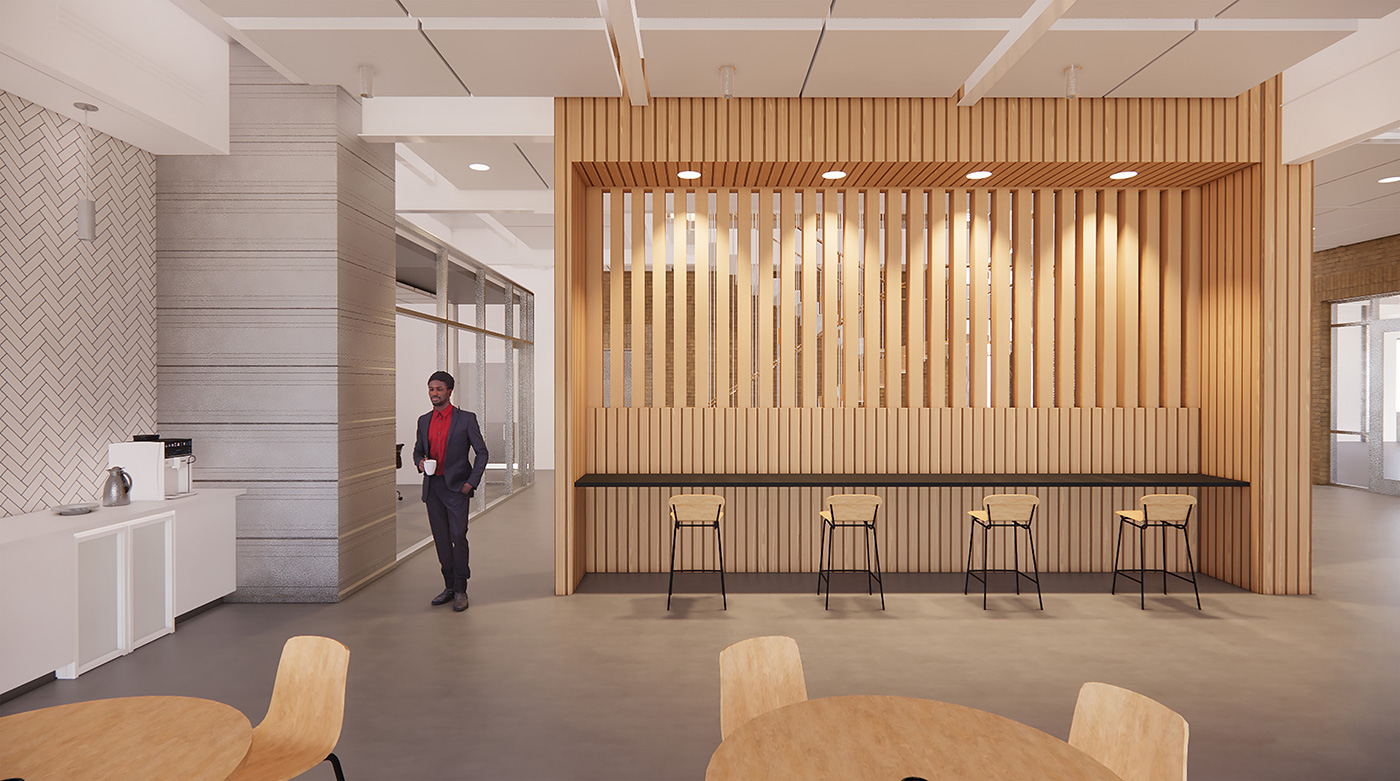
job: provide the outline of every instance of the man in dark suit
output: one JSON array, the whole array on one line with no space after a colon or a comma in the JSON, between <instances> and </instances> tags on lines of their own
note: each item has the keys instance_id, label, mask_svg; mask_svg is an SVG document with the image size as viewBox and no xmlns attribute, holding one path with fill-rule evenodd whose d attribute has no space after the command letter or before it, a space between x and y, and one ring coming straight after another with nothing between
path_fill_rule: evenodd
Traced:
<instances>
[{"instance_id":1,"label":"man in dark suit","mask_svg":"<svg viewBox=\"0 0 1400 781\"><path fill-rule=\"evenodd\" d=\"M438 371L430 376L427 388L433 411L419 417L413 458L418 470L425 473L422 492L445 583L445 590L430 601L432 605L442 605L452 600L454 611L462 611L468 608L467 584L470 577L469 552L466 536L468 523L468 499L479 485L488 461L488 454L475 414L454 407L449 401L456 382L448 372ZM426 474L423 463L426 458L435 461L433 474Z\"/></svg>"}]
</instances>

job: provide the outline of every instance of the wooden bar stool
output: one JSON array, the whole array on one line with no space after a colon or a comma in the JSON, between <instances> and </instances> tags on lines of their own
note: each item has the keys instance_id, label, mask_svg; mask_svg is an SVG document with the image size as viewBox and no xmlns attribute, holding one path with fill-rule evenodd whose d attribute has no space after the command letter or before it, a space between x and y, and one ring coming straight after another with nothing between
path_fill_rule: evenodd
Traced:
<instances>
[{"instance_id":1,"label":"wooden bar stool","mask_svg":"<svg viewBox=\"0 0 1400 781\"><path fill-rule=\"evenodd\" d=\"M1167 575L1192 583L1199 611L1201 605L1187 528L1191 514L1197 500L1194 496L1179 494L1153 494L1141 497L1142 510L1121 510L1115 512L1120 520L1114 556L1114 577L1111 593L1116 595L1116 579L1121 575L1140 584L1140 608L1145 610L1145 572L1160 572L1163 576L1163 593L1167 595ZM1166 568L1167 528L1173 528L1181 531L1185 543L1189 577L1182 576ZM1124 523L1137 529L1139 538L1139 565L1136 577L1127 573L1131 570L1118 568ZM1160 527L1162 538L1162 568L1145 568L1145 537L1150 527Z\"/></svg>"},{"instance_id":2,"label":"wooden bar stool","mask_svg":"<svg viewBox=\"0 0 1400 781\"><path fill-rule=\"evenodd\" d=\"M875 523L882 501L879 496L872 494L837 494L826 497L827 510L819 512L822 525L822 538L819 550L819 572L817 595L821 594L823 581L826 586L826 608L829 609L830 585L830 573L839 572L867 574L868 594L874 594L874 585L879 584L882 611L885 606ZM837 528L858 528L864 531L865 540L866 568L832 569L834 542L834 536ZM872 569L872 546L874 556Z\"/></svg>"},{"instance_id":3,"label":"wooden bar stool","mask_svg":"<svg viewBox=\"0 0 1400 781\"><path fill-rule=\"evenodd\" d=\"M976 536L976 528L971 529L969 540L969 550L964 590L966 596L971 578L979 579L984 587L983 609L987 608L987 573L992 572L1002 572L1015 573L1016 594L1020 594L1020 579L1024 577L1036 585L1040 610L1044 608L1038 578L1038 568L1031 526L1039 500L1037 496L1020 494L986 495L983 500L984 510L968 510L975 524L982 528L983 548L982 565L979 575L975 575L972 565L973 555L973 542ZM988 531L998 527L1012 527L1013 553L1012 568L988 569ZM1019 571L1019 547L1017 534L1018 530L1024 530L1028 539L1030 557L1032 565L1032 575Z\"/></svg>"},{"instance_id":4,"label":"wooden bar stool","mask_svg":"<svg viewBox=\"0 0 1400 781\"><path fill-rule=\"evenodd\" d=\"M720 526L723 513L724 498L719 496L704 494L686 494L673 496L669 499L670 517L673 522L667 607L669 611L676 572L688 573L719 572L723 606L727 611L727 596L724 580L724 565ZM675 565L677 536L680 528L713 528L719 563L719 569L697 568L676 570Z\"/></svg>"}]
</instances>

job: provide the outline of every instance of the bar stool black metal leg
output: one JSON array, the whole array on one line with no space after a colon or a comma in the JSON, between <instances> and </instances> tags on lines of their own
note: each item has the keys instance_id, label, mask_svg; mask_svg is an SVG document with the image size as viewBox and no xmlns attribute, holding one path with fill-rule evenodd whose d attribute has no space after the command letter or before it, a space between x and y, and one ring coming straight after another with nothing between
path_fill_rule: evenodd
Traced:
<instances>
[{"instance_id":1,"label":"bar stool black metal leg","mask_svg":"<svg viewBox=\"0 0 1400 781\"><path fill-rule=\"evenodd\" d=\"M1116 580L1119 575L1119 560L1121 548L1121 542L1122 530L1124 523L1124 519L1119 517L1119 527L1117 531L1113 563L1113 576L1111 590L1111 595L1116 595Z\"/></svg>"},{"instance_id":2,"label":"bar stool black metal leg","mask_svg":"<svg viewBox=\"0 0 1400 781\"><path fill-rule=\"evenodd\" d=\"M1139 545L1139 572L1140 594L1140 608L1145 610L1145 538L1147 530L1145 526L1138 527Z\"/></svg>"},{"instance_id":3,"label":"bar stool black metal leg","mask_svg":"<svg viewBox=\"0 0 1400 781\"><path fill-rule=\"evenodd\" d=\"M832 572L833 564L836 564L836 523L832 522L832 530L826 538L826 610L832 609Z\"/></svg>"},{"instance_id":4,"label":"bar stool black metal leg","mask_svg":"<svg viewBox=\"0 0 1400 781\"><path fill-rule=\"evenodd\" d=\"M983 609L987 610L988 574L988 537L989 525L984 524L980 524L983 530L983 556L982 579L984 587L984 594Z\"/></svg>"},{"instance_id":5,"label":"bar stool black metal leg","mask_svg":"<svg viewBox=\"0 0 1400 781\"><path fill-rule=\"evenodd\" d=\"M1019 557L1018 526L1013 526L1012 530L1013 544L1013 578L1015 582L1015 593L1020 596L1020 590L1019 585L1021 574L1019 568L1020 562Z\"/></svg>"},{"instance_id":6,"label":"bar stool black metal leg","mask_svg":"<svg viewBox=\"0 0 1400 781\"><path fill-rule=\"evenodd\" d=\"M330 753L325 761L331 762L337 781L345 781L340 761L334 753Z\"/></svg>"},{"instance_id":7,"label":"bar stool black metal leg","mask_svg":"<svg viewBox=\"0 0 1400 781\"><path fill-rule=\"evenodd\" d=\"M1189 536L1185 523L1181 528L1185 542L1189 569L1194 592L1198 606L1198 610L1202 609L1197 585L1196 574L1189 541Z\"/></svg>"},{"instance_id":8,"label":"bar stool black metal leg","mask_svg":"<svg viewBox=\"0 0 1400 781\"><path fill-rule=\"evenodd\" d=\"M879 584L882 610L885 610L885 602L883 589L882 570L879 556L878 537L875 533L874 528L872 523L871 528L871 532L874 542L875 564L875 580Z\"/></svg>"},{"instance_id":9,"label":"bar stool black metal leg","mask_svg":"<svg viewBox=\"0 0 1400 781\"><path fill-rule=\"evenodd\" d=\"M826 519L820 519L821 529L821 537L819 547L818 577L816 594L821 595L822 575L824 568L826 550L827 524Z\"/></svg>"},{"instance_id":10,"label":"bar stool black metal leg","mask_svg":"<svg viewBox=\"0 0 1400 781\"><path fill-rule=\"evenodd\" d=\"M865 549L867 580L867 591L868 595L873 595L873 577L871 567L871 537L873 533L873 526L867 524L864 526L865 538Z\"/></svg>"},{"instance_id":11,"label":"bar stool black metal leg","mask_svg":"<svg viewBox=\"0 0 1400 781\"><path fill-rule=\"evenodd\" d=\"M1167 595L1168 568L1167 555L1167 524L1162 524L1161 529L1162 545L1160 554L1162 563L1163 577L1163 594Z\"/></svg>"},{"instance_id":12,"label":"bar stool black metal leg","mask_svg":"<svg viewBox=\"0 0 1400 781\"><path fill-rule=\"evenodd\" d=\"M969 591L970 575L973 561L973 543L975 536L976 527L975 525L970 528L967 564L965 572L964 595L967 595Z\"/></svg>"},{"instance_id":13,"label":"bar stool black metal leg","mask_svg":"<svg viewBox=\"0 0 1400 781\"><path fill-rule=\"evenodd\" d=\"M1036 556L1034 541L1029 524L1025 527L1028 534L1028 541L1033 572L1035 576L1034 581L1036 585L1039 605L1043 612L1043 599L1039 582L1038 564Z\"/></svg>"},{"instance_id":14,"label":"bar stool black metal leg","mask_svg":"<svg viewBox=\"0 0 1400 781\"><path fill-rule=\"evenodd\" d=\"M677 535L679 527L679 523L673 521L673 531L671 543L670 562L670 576L668 584L668 591L667 610L669 610L673 593L675 552Z\"/></svg>"},{"instance_id":15,"label":"bar stool black metal leg","mask_svg":"<svg viewBox=\"0 0 1400 781\"><path fill-rule=\"evenodd\" d=\"M722 542L719 523L717 520L714 526L716 533L716 545L718 553L719 563L719 571L721 583L721 588L723 608L727 611L727 594L724 576L724 564Z\"/></svg>"}]
</instances>

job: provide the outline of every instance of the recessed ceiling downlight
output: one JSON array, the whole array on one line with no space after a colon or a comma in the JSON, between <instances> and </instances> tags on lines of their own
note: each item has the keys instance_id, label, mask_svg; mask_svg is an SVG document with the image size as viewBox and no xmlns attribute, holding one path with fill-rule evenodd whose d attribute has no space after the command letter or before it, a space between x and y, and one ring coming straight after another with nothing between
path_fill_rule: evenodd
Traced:
<instances>
[{"instance_id":1,"label":"recessed ceiling downlight","mask_svg":"<svg viewBox=\"0 0 1400 781\"><path fill-rule=\"evenodd\" d=\"M476 171L486 171L490 170L490 166L486 164L482 163L473 163L469 165L469 169Z\"/></svg>"},{"instance_id":2,"label":"recessed ceiling downlight","mask_svg":"<svg viewBox=\"0 0 1400 781\"><path fill-rule=\"evenodd\" d=\"M686 170L678 173L678 177L683 179L690 180L701 178L701 173L693 170Z\"/></svg>"},{"instance_id":3,"label":"recessed ceiling downlight","mask_svg":"<svg viewBox=\"0 0 1400 781\"><path fill-rule=\"evenodd\" d=\"M821 174L824 179L832 180L844 178L847 174L841 170L831 170Z\"/></svg>"},{"instance_id":4,"label":"recessed ceiling downlight","mask_svg":"<svg viewBox=\"0 0 1400 781\"><path fill-rule=\"evenodd\" d=\"M983 170L984 171L975 171L967 174L966 178L973 180L978 180L988 178L992 176L992 172Z\"/></svg>"},{"instance_id":5,"label":"recessed ceiling downlight","mask_svg":"<svg viewBox=\"0 0 1400 781\"><path fill-rule=\"evenodd\" d=\"M1385 184L1400 182L1400 176L1388 176L1390 177L1385 177L1378 180L1378 183Z\"/></svg>"},{"instance_id":6,"label":"recessed ceiling downlight","mask_svg":"<svg viewBox=\"0 0 1400 781\"><path fill-rule=\"evenodd\" d=\"M1117 180L1123 180L1132 178L1138 175L1138 172L1130 170L1115 172L1109 176L1110 179Z\"/></svg>"}]
</instances>

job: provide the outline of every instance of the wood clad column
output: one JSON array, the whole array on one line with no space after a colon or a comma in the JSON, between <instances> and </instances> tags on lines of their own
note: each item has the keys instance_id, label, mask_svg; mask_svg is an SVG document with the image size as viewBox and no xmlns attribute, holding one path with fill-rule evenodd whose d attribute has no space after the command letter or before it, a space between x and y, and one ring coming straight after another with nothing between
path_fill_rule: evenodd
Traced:
<instances>
[{"instance_id":1,"label":"wood clad column","mask_svg":"<svg viewBox=\"0 0 1400 781\"><path fill-rule=\"evenodd\" d=\"M1291 166L1280 164L1278 97L1279 77L1248 92L1251 142L1261 146L1263 163L1203 186L1204 232L1202 363L1202 471L1251 481L1248 491L1202 491L1201 571L1263 594L1311 594L1311 496L1308 477L1309 333L1301 302L1307 300L1311 271L1311 165Z\"/></svg>"}]
</instances>

